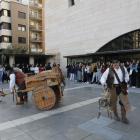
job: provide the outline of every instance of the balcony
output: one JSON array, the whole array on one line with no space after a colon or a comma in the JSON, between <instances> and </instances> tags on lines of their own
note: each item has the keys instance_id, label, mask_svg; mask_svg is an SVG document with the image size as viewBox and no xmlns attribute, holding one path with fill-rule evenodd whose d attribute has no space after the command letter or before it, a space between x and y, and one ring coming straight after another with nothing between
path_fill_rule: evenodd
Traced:
<instances>
[{"instance_id":1,"label":"balcony","mask_svg":"<svg viewBox=\"0 0 140 140\"><path fill-rule=\"evenodd\" d=\"M35 43L42 43L42 37L30 37L30 42Z\"/></svg>"},{"instance_id":2,"label":"balcony","mask_svg":"<svg viewBox=\"0 0 140 140\"><path fill-rule=\"evenodd\" d=\"M42 30L42 26L36 25L31 25L29 26L31 31L41 32Z\"/></svg>"},{"instance_id":3,"label":"balcony","mask_svg":"<svg viewBox=\"0 0 140 140\"><path fill-rule=\"evenodd\" d=\"M42 8L42 4L41 3L31 2L29 4L30 8L37 10L41 10Z\"/></svg>"},{"instance_id":4,"label":"balcony","mask_svg":"<svg viewBox=\"0 0 140 140\"><path fill-rule=\"evenodd\" d=\"M36 53L42 53L42 49L39 49L33 48L32 47L31 52Z\"/></svg>"},{"instance_id":5,"label":"balcony","mask_svg":"<svg viewBox=\"0 0 140 140\"><path fill-rule=\"evenodd\" d=\"M37 21L41 21L42 19L42 15L40 14L32 14L30 13L29 15L30 19L36 20Z\"/></svg>"}]
</instances>

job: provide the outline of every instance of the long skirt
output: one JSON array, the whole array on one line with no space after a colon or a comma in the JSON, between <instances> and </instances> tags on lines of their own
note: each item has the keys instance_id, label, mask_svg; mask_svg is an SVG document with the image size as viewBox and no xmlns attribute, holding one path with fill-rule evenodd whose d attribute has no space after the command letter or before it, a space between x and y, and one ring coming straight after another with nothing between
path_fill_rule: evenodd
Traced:
<instances>
[{"instance_id":1,"label":"long skirt","mask_svg":"<svg viewBox=\"0 0 140 140\"><path fill-rule=\"evenodd\" d=\"M26 88L25 81L23 81L23 83L18 87L18 91L21 90L27 89ZM23 92L17 92L18 97L24 96L27 95L27 92L21 93Z\"/></svg>"}]
</instances>

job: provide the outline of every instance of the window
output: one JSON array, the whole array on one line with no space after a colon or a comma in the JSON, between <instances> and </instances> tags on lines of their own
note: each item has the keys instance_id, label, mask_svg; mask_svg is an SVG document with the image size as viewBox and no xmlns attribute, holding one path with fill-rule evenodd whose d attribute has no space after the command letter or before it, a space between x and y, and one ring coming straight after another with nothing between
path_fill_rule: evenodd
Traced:
<instances>
[{"instance_id":1,"label":"window","mask_svg":"<svg viewBox=\"0 0 140 140\"><path fill-rule=\"evenodd\" d=\"M69 7L75 5L75 0L68 0Z\"/></svg>"},{"instance_id":2,"label":"window","mask_svg":"<svg viewBox=\"0 0 140 140\"><path fill-rule=\"evenodd\" d=\"M4 37L4 42L9 42L9 37Z\"/></svg>"},{"instance_id":3,"label":"window","mask_svg":"<svg viewBox=\"0 0 140 140\"><path fill-rule=\"evenodd\" d=\"M72 5L75 5L75 0L70 1L72 2Z\"/></svg>"},{"instance_id":4,"label":"window","mask_svg":"<svg viewBox=\"0 0 140 140\"><path fill-rule=\"evenodd\" d=\"M11 30L11 23L2 23L2 28L5 29Z\"/></svg>"},{"instance_id":5,"label":"window","mask_svg":"<svg viewBox=\"0 0 140 140\"><path fill-rule=\"evenodd\" d=\"M34 15L34 11L32 9L31 11L31 15Z\"/></svg>"},{"instance_id":6,"label":"window","mask_svg":"<svg viewBox=\"0 0 140 140\"><path fill-rule=\"evenodd\" d=\"M18 24L18 30L21 31L26 31L26 27L27 26L23 25Z\"/></svg>"},{"instance_id":7,"label":"window","mask_svg":"<svg viewBox=\"0 0 140 140\"><path fill-rule=\"evenodd\" d=\"M0 44L1 42L12 43L12 37L10 36L0 36Z\"/></svg>"},{"instance_id":8,"label":"window","mask_svg":"<svg viewBox=\"0 0 140 140\"><path fill-rule=\"evenodd\" d=\"M26 19L26 13L20 12L18 12L18 18L21 18Z\"/></svg>"},{"instance_id":9,"label":"window","mask_svg":"<svg viewBox=\"0 0 140 140\"><path fill-rule=\"evenodd\" d=\"M103 52L112 51L127 50L135 49L139 48L140 50L140 46L138 45L140 42L140 40L136 39L137 38L133 36L137 33L140 33L140 30L136 30L131 32L130 32L121 36L117 38L116 38L105 45L96 52Z\"/></svg>"},{"instance_id":10,"label":"window","mask_svg":"<svg viewBox=\"0 0 140 140\"><path fill-rule=\"evenodd\" d=\"M8 16L8 11L6 10L2 11L5 13L2 15L7 16Z\"/></svg>"},{"instance_id":11,"label":"window","mask_svg":"<svg viewBox=\"0 0 140 140\"><path fill-rule=\"evenodd\" d=\"M0 24L0 30L4 29L11 30L11 23L7 23L3 22Z\"/></svg>"},{"instance_id":12,"label":"window","mask_svg":"<svg viewBox=\"0 0 140 140\"><path fill-rule=\"evenodd\" d=\"M18 43L21 43L26 44L26 38L22 37L18 37Z\"/></svg>"},{"instance_id":13,"label":"window","mask_svg":"<svg viewBox=\"0 0 140 140\"><path fill-rule=\"evenodd\" d=\"M10 17L10 10L9 10L4 9L0 10L0 16L5 16Z\"/></svg>"}]
</instances>

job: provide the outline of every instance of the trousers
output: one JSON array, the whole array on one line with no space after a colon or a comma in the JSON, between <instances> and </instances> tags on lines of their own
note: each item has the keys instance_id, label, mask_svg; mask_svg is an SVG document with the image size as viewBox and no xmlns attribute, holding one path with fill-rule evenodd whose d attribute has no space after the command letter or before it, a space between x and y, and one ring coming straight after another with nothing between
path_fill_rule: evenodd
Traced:
<instances>
[{"instance_id":1,"label":"trousers","mask_svg":"<svg viewBox=\"0 0 140 140\"><path fill-rule=\"evenodd\" d=\"M70 80L74 80L74 73L70 73Z\"/></svg>"},{"instance_id":2,"label":"trousers","mask_svg":"<svg viewBox=\"0 0 140 140\"><path fill-rule=\"evenodd\" d=\"M110 91L110 105L111 109L116 117L117 114L118 116L117 107L117 99L121 92L121 90L120 86L118 87L113 87ZM119 103L121 107L121 115L124 116L126 115L126 111L124 106L122 102L121 101L120 99L119 102Z\"/></svg>"},{"instance_id":3,"label":"trousers","mask_svg":"<svg viewBox=\"0 0 140 140\"><path fill-rule=\"evenodd\" d=\"M101 76L101 72L97 72L96 75L96 82L100 82Z\"/></svg>"},{"instance_id":4,"label":"trousers","mask_svg":"<svg viewBox=\"0 0 140 140\"><path fill-rule=\"evenodd\" d=\"M96 73L98 72L94 72L92 77L92 81L90 82L94 82L94 80L96 76Z\"/></svg>"}]
</instances>

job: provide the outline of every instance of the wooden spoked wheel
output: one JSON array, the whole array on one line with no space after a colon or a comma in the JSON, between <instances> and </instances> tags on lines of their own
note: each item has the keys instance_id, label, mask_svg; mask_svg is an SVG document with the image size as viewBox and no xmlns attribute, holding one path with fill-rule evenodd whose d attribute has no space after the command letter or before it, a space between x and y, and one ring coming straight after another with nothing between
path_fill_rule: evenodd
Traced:
<instances>
[{"instance_id":1,"label":"wooden spoked wheel","mask_svg":"<svg viewBox=\"0 0 140 140\"><path fill-rule=\"evenodd\" d=\"M51 109L54 105L56 100L55 94L51 87L50 87L46 85L40 85L36 87L33 91L32 96L32 100L34 104L38 109L43 110L47 110Z\"/></svg>"}]
</instances>

